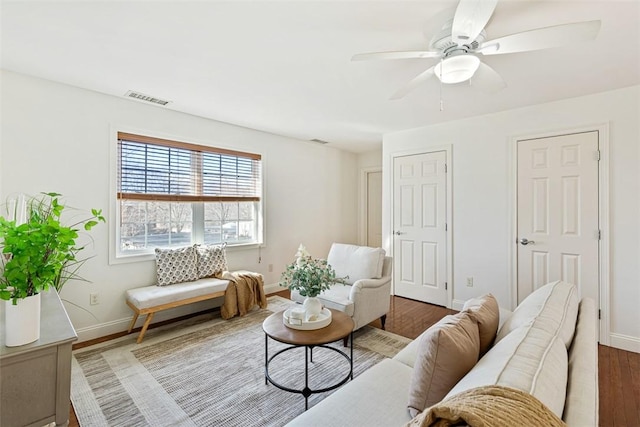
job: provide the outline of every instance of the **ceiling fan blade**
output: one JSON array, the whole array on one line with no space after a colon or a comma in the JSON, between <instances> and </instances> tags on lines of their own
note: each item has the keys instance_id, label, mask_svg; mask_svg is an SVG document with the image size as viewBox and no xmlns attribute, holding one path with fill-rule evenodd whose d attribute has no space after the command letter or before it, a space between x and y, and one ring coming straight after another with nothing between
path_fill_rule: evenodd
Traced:
<instances>
[{"instance_id":1,"label":"ceiling fan blade","mask_svg":"<svg viewBox=\"0 0 640 427\"><path fill-rule=\"evenodd\" d=\"M478 69L471 79L471 85L477 87L486 92L493 93L505 88L507 85L501 76L491 67L481 62Z\"/></svg>"},{"instance_id":2,"label":"ceiling fan blade","mask_svg":"<svg viewBox=\"0 0 640 427\"><path fill-rule=\"evenodd\" d=\"M486 25L494 11L498 0L460 0L453 19L452 28L452 40L459 45L469 44L475 40Z\"/></svg>"},{"instance_id":3,"label":"ceiling fan blade","mask_svg":"<svg viewBox=\"0 0 640 427\"><path fill-rule=\"evenodd\" d=\"M437 13L429 18L428 19L422 29L422 32L425 39L430 41L434 35L439 33L447 28L451 31L451 24L453 20L457 6L448 7Z\"/></svg>"},{"instance_id":4,"label":"ceiling fan blade","mask_svg":"<svg viewBox=\"0 0 640 427\"><path fill-rule=\"evenodd\" d=\"M501 54L521 52L538 50L557 47L579 42L591 40L595 39L600 29L601 24L601 20L594 20L560 25L542 28L514 34L485 42L475 51L486 55Z\"/></svg>"},{"instance_id":5,"label":"ceiling fan blade","mask_svg":"<svg viewBox=\"0 0 640 427\"><path fill-rule=\"evenodd\" d=\"M397 91L390 99L395 100L402 98L421 84L434 76L434 67L429 68L417 76L413 79L406 85Z\"/></svg>"},{"instance_id":6,"label":"ceiling fan blade","mask_svg":"<svg viewBox=\"0 0 640 427\"><path fill-rule=\"evenodd\" d=\"M402 59L427 58L432 58L439 57L442 53L435 51L393 51L389 52L380 52L356 54L351 59L352 61L373 60Z\"/></svg>"}]
</instances>

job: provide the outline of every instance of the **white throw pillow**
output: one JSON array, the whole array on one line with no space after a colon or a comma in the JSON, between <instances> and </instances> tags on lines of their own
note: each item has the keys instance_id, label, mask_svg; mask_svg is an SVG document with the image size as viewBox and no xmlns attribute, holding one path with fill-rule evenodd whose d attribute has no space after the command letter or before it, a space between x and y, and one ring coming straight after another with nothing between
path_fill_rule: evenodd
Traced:
<instances>
[{"instance_id":1,"label":"white throw pillow","mask_svg":"<svg viewBox=\"0 0 640 427\"><path fill-rule=\"evenodd\" d=\"M195 248L192 246L174 249L165 249L155 248L157 272L157 285L162 286L188 281L197 280L197 257Z\"/></svg>"},{"instance_id":2,"label":"white throw pillow","mask_svg":"<svg viewBox=\"0 0 640 427\"><path fill-rule=\"evenodd\" d=\"M348 276L347 283L352 284L361 279L377 279L382 277L382 271L385 255L385 250L381 248L376 248L338 243L334 243L329 252L327 259L328 264L336 271L336 277L343 277Z\"/></svg>"}]
</instances>

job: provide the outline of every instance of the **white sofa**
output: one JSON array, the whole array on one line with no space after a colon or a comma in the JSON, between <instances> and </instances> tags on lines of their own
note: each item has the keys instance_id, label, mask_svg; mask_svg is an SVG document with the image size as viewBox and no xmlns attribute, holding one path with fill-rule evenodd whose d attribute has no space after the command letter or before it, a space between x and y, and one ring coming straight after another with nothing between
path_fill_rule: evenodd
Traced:
<instances>
[{"instance_id":1,"label":"white sofa","mask_svg":"<svg viewBox=\"0 0 640 427\"><path fill-rule=\"evenodd\" d=\"M596 308L593 300L585 298L579 302L575 286L562 282L553 282L539 289L522 302L508 319L501 319L501 326L492 347L447 395L445 399L465 390L486 385L499 385L513 387L533 395L566 422L569 426L586 427L598 425L598 386ZM414 363L420 338L411 343L392 359L386 359L369 369L313 407L290 422L288 426L385 426L403 426L411 420L407 405Z\"/></svg>"}]
</instances>

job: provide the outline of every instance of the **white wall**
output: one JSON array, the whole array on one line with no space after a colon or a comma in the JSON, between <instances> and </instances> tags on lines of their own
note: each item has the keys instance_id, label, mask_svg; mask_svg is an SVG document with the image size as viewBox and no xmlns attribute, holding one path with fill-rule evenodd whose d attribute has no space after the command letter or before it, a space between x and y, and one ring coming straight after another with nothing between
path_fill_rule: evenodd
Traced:
<instances>
[{"instance_id":1,"label":"white wall","mask_svg":"<svg viewBox=\"0 0 640 427\"><path fill-rule=\"evenodd\" d=\"M382 149L380 149L357 154L357 159L358 165L358 169L382 168Z\"/></svg>"},{"instance_id":2,"label":"white wall","mask_svg":"<svg viewBox=\"0 0 640 427\"><path fill-rule=\"evenodd\" d=\"M114 203L109 182L111 168L110 155L114 130L123 127L183 141L261 153L264 159L266 194L266 248L227 251L230 269L247 269L263 273L267 284L276 283L285 265L291 262L299 243L305 243L313 255L325 256L333 240L355 242L357 238L358 181L357 158L355 154L316 144L257 131L176 112L166 109L9 72L2 71L1 99L2 121L0 153L0 198L17 193L36 194L43 191L55 191L63 194L68 205L81 209L102 208L108 214ZM125 330L132 313L124 301L124 291L130 288L153 284L155 279L155 262L151 261L109 265L108 246L110 227L102 224L90 232L95 240L95 257L86 264L80 274L92 283L68 283L61 293L72 321L82 340ZM156 316L158 320L204 309L211 304L201 303ZM100 305L89 306L89 293L99 293ZM109 224L114 223L114 218L106 217ZM273 273L267 270L272 263ZM92 313L87 313L73 303Z\"/></svg>"},{"instance_id":3,"label":"white wall","mask_svg":"<svg viewBox=\"0 0 640 427\"><path fill-rule=\"evenodd\" d=\"M510 259L511 244L510 215L513 197L512 174L512 146L514 137L609 124L610 167L610 305L606 307L610 317L610 343L614 346L640 352L640 130L640 85L613 91L398 132L385 135L383 142L383 166L386 173L391 171L391 158L394 153L452 144L453 202L453 266L454 306L475 295L492 292L504 307L511 306ZM391 211L389 178L384 180L383 234L389 247ZM463 283L467 276L474 276L474 285L471 289Z\"/></svg>"},{"instance_id":4,"label":"white wall","mask_svg":"<svg viewBox=\"0 0 640 427\"><path fill-rule=\"evenodd\" d=\"M358 239L355 243L363 245L366 243L367 223L367 173L376 170L382 170L382 149L357 154L358 155L357 160L359 177L358 198L359 202L358 207Z\"/></svg>"}]
</instances>

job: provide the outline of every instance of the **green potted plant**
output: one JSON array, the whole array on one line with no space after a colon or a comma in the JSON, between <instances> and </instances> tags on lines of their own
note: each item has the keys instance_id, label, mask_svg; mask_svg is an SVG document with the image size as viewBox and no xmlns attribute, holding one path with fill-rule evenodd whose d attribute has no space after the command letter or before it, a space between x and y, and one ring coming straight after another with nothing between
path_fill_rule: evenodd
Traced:
<instances>
[{"instance_id":1,"label":"green potted plant","mask_svg":"<svg viewBox=\"0 0 640 427\"><path fill-rule=\"evenodd\" d=\"M5 344L9 346L20 345L35 341L39 338L40 293L52 286L59 291L67 280L77 277L78 268L87 260L78 259L78 254L85 248L76 244L80 229L90 230L100 222L106 222L100 210L92 209L90 215L70 225L63 224L61 217L66 207L62 204L58 193L43 193L39 196L28 198L8 208L7 217L0 217L0 235L2 251L1 261L2 273L0 277L0 299L5 301ZM26 314L24 310L33 310Z\"/></svg>"},{"instance_id":2,"label":"green potted plant","mask_svg":"<svg viewBox=\"0 0 640 427\"><path fill-rule=\"evenodd\" d=\"M329 289L335 283L340 283L344 284L347 277L343 278L336 277L334 269L328 264L326 260L313 258L307 251L303 245L300 245L296 254L296 260L291 264L287 266L281 277L280 286L289 288L291 290L297 290L302 296L306 297L303 306L305 310L307 319L311 319L315 316L319 315L322 309L322 304L317 296L324 291Z\"/></svg>"}]
</instances>

